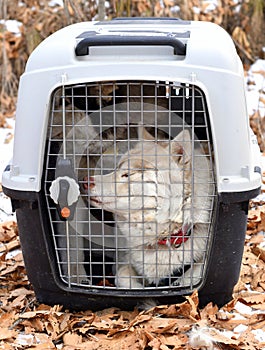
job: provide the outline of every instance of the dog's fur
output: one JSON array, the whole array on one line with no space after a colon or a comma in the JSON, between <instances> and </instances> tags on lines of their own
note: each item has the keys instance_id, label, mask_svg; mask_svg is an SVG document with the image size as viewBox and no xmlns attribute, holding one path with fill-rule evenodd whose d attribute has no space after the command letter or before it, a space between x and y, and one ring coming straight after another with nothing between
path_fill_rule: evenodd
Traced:
<instances>
[{"instance_id":1,"label":"dog's fur","mask_svg":"<svg viewBox=\"0 0 265 350\"><path fill-rule=\"evenodd\" d=\"M190 133L187 129L180 133L173 140L157 142L144 128L140 127L140 137L136 146L128 152L122 156L117 169L109 174L90 177L89 188L90 201L93 206L114 213L119 230L126 240L126 253L119 265L116 275L116 285L121 288L141 288L145 285L159 285L163 279L169 278L183 268L182 276L177 284L190 282L191 277L194 284L199 278L201 271L201 263L205 250L209 224L211 188L208 161L200 147L193 149ZM180 230L184 234L189 231L191 237L180 245L170 244L159 244L160 240L170 239L171 234ZM184 271L183 266L192 266L188 271Z\"/></svg>"}]
</instances>

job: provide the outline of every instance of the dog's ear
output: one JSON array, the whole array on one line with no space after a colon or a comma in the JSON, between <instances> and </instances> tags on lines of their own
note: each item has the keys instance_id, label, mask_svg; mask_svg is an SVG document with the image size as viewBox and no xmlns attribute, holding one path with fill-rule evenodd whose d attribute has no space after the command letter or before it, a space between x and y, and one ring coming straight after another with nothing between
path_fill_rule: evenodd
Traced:
<instances>
[{"instance_id":1,"label":"dog's ear","mask_svg":"<svg viewBox=\"0 0 265 350\"><path fill-rule=\"evenodd\" d=\"M146 141L144 140L151 141L155 141L155 139L146 129L143 125L144 124L139 124L138 129L138 137L140 141Z\"/></svg>"},{"instance_id":2,"label":"dog's ear","mask_svg":"<svg viewBox=\"0 0 265 350\"><path fill-rule=\"evenodd\" d=\"M191 158L192 149L191 146L191 138L190 133L189 131L185 129L176 136L170 143L169 148L170 152L177 163L186 164L190 162Z\"/></svg>"}]
</instances>

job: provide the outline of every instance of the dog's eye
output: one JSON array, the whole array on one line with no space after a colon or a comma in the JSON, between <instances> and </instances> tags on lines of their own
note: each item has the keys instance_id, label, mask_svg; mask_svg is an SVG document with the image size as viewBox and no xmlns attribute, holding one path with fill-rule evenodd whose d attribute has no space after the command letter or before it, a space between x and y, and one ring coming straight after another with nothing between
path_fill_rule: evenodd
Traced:
<instances>
[{"instance_id":1,"label":"dog's eye","mask_svg":"<svg viewBox=\"0 0 265 350\"><path fill-rule=\"evenodd\" d=\"M123 178L128 178L129 176L129 174L127 173L125 173L120 176Z\"/></svg>"}]
</instances>

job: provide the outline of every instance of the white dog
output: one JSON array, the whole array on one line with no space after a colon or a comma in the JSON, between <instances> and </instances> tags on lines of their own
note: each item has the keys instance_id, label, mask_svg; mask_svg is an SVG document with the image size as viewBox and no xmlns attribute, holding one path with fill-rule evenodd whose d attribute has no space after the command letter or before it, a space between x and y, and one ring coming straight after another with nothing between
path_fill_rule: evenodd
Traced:
<instances>
[{"instance_id":1,"label":"white dog","mask_svg":"<svg viewBox=\"0 0 265 350\"><path fill-rule=\"evenodd\" d=\"M140 131L140 137L135 146L121 157L117 168L114 172L104 175L97 175L87 179L89 189L90 202L93 206L114 213L116 222L121 234L126 239L125 253L116 272L116 286L124 289L139 288L146 286L177 285L195 285L200 279L209 231L212 188L208 161L201 147L192 147L195 143L191 139L190 132L186 129L180 133L171 141L156 141L143 127L139 127Z\"/></svg>"}]
</instances>

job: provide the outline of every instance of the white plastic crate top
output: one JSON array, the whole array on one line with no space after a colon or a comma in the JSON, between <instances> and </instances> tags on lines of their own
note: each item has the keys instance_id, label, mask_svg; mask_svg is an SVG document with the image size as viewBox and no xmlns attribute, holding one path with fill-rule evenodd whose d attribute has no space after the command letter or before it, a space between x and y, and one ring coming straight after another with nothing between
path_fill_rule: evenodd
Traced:
<instances>
[{"instance_id":1,"label":"white plastic crate top","mask_svg":"<svg viewBox=\"0 0 265 350\"><path fill-rule=\"evenodd\" d=\"M50 98L53 91L60 86L98 81L147 80L193 84L201 88L205 94L209 112L215 157L216 176L218 192L241 192L253 190L260 186L259 159L259 149L255 137L250 130L245 97L243 68L231 38L222 28L212 23L204 22L192 22L172 20L158 20L154 29L154 22L142 19L141 21L127 21L121 20L109 22L85 22L69 26L55 33L41 43L30 56L24 73L21 77L19 90L13 159L9 170L3 173L3 186L10 189L22 191L40 191L44 157ZM76 54L77 44L84 39L84 35L105 40L114 36L129 41L136 37L136 44L119 46L95 46L95 42L81 55ZM175 42L185 44L185 52L180 54L174 50ZM152 44L152 37L161 37L162 44ZM144 41L138 45L137 42L139 37L144 37Z\"/></svg>"}]
</instances>

